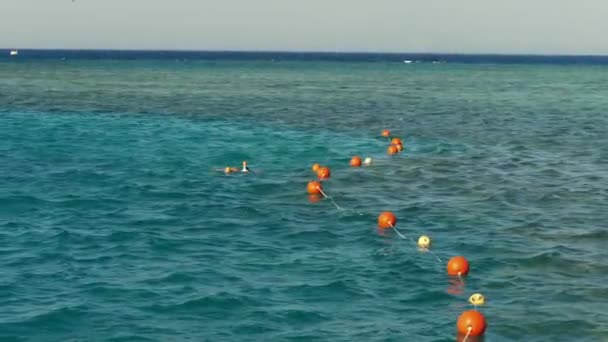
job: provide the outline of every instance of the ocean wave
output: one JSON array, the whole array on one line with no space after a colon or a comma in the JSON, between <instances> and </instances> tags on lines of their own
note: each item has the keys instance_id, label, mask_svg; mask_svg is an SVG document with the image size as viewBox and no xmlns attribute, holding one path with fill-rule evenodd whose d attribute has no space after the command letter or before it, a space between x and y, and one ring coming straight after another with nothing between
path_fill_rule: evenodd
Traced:
<instances>
[{"instance_id":1,"label":"ocean wave","mask_svg":"<svg viewBox=\"0 0 608 342\"><path fill-rule=\"evenodd\" d=\"M200 314L207 318L229 317L238 315L239 310L249 307L254 307L262 305L262 303L250 297L242 295L237 295L226 292L222 292L216 294L204 296L205 297L194 298L171 304L155 304L142 308L147 311L166 314L182 314L191 315Z\"/></svg>"}]
</instances>

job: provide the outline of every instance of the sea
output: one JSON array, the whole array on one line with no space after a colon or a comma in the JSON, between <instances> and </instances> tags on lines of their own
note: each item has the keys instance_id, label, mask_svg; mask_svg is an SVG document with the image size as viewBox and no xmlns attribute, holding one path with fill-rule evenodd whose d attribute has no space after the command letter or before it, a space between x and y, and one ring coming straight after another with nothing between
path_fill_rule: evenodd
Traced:
<instances>
[{"instance_id":1,"label":"sea","mask_svg":"<svg viewBox=\"0 0 608 342\"><path fill-rule=\"evenodd\" d=\"M464 341L465 337L457 332L457 320L464 311L479 310L488 324L482 341L608 341L608 57L337 53L20 50L16 57L0 50L0 341L367 341ZM311 167L315 162L330 168L332 176L321 183L327 197L308 196L307 183L317 178ZM465 256L471 267L467 276L448 276L447 261L454 256ZM385 128L404 142L404 152L388 155L389 139L380 135ZM389 210L397 216L396 230L377 228L378 214ZM239 167L246 160L252 172L224 174L224 167ZM349 167L352 156L373 159L370 166ZM433 240L429 251L419 249L415 243L422 234ZM485 296L485 305L474 307L468 301L474 292Z\"/></svg>"}]
</instances>

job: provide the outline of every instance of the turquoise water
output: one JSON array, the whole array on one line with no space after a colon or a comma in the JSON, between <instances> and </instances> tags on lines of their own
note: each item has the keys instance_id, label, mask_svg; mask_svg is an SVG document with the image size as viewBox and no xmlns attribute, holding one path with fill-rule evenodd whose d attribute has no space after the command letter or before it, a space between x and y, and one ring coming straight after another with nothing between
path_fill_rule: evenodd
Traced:
<instances>
[{"instance_id":1,"label":"turquoise water","mask_svg":"<svg viewBox=\"0 0 608 342\"><path fill-rule=\"evenodd\" d=\"M0 340L10 341L456 341L456 320L473 292L483 292L488 302L480 309L489 321L485 341L603 341L608 339L608 252L605 247L608 240L608 125L605 66L549 65L512 65L227 61L42 61L0 62ZM397 215L400 232L413 239L425 233L433 239L433 250L443 263L391 232L380 235L375 226L379 212L390 209ZM332 167L332 177L323 187L344 210L337 210L330 201L310 202L305 190L315 161ZM445 261L455 255L465 255L471 263L470 275L461 284L445 275ZM406 152L393 157L386 156L387 141L378 135L386 127L405 140ZM214 169L239 165L245 159L256 173L225 175ZM375 158L371 168L350 169L347 163L353 154Z\"/></svg>"}]
</instances>

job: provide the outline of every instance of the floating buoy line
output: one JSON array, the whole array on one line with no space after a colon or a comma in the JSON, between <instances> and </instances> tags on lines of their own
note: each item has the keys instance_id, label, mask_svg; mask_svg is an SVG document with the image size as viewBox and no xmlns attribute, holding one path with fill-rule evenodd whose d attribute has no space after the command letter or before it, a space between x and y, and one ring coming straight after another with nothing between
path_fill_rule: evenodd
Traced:
<instances>
[{"instance_id":1,"label":"floating buoy line","mask_svg":"<svg viewBox=\"0 0 608 342\"><path fill-rule=\"evenodd\" d=\"M456 321L457 341L468 342L470 337L476 337L481 336L486 332L487 324L485 317L477 308L485 304L485 297L479 293L475 293L469 297L468 301L473 307L473 309L462 312ZM377 227L381 230L393 230L397 235L401 239L413 241L419 250L424 252L428 252L435 257L438 262L443 263L442 259L437 255L431 251L432 239L426 235L420 235L417 240L413 240L402 233L397 227L397 217L393 212L385 211L380 213L377 219ZM314 163L311 170L316 174L318 180L312 180L308 182L307 191L312 202L317 202L323 198L328 200L339 210L348 210L341 207L324 191L323 183L331 178L331 171L329 167ZM463 256L453 256L448 261L446 265L446 272L448 276L456 278L462 283L464 277L468 276L470 269L470 265L468 260ZM389 145L386 151L389 156L393 156L406 150L400 137L392 137L390 130L386 129L381 132L381 136L388 139ZM351 167L358 168L362 166L370 166L373 160L368 156L362 161L361 156L353 156L350 160L349 164Z\"/></svg>"}]
</instances>

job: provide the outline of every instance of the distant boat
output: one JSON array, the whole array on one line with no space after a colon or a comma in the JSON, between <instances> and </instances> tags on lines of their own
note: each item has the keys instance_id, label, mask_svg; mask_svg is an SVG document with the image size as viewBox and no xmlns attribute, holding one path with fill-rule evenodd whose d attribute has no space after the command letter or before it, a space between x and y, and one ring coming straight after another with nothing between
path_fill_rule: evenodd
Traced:
<instances>
[{"instance_id":1,"label":"distant boat","mask_svg":"<svg viewBox=\"0 0 608 342\"><path fill-rule=\"evenodd\" d=\"M18 50L11 50L10 52L10 56L17 56L18 54Z\"/></svg>"},{"instance_id":2,"label":"distant boat","mask_svg":"<svg viewBox=\"0 0 608 342\"><path fill-rule=\"evenodd\" d=\"M406 64L410 64L414 61L408 60L404 60L403 62Z\"/></svg>"}]
</instances>

